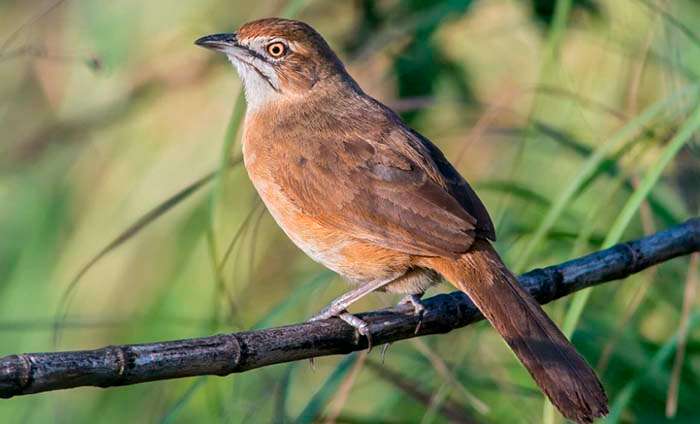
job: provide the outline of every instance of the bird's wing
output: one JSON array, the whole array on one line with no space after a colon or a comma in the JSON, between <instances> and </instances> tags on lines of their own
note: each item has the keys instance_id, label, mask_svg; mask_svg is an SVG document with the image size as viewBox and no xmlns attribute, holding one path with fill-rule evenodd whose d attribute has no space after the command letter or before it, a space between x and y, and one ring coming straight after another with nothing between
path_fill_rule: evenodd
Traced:
<instances>
[{"instance_id":1,"label":"bird's wing","mask_svg":"<svg viewBox=\"0 0 700 424\"><path fill-rule=\"evenodd\" d=\"M427 152L438 170L447 190L460 204L467 211L476 219L476 232L478 236L494 241L496 240L495 228L487 210L485 206L475 192L467 182L445 157L443 153L429 140L415 131L409 130L411 135Z\"/></svg>"},{"instance_id":2,"label":"bird's wing","mask_svg":"<svg viewBox=\"0 0 700 424\"><path fill-rule=\"evenodd\" d=\"M278 178L283 179L281 186L285 188L285 195L302 210L321 224L352 234L355 238L369 241L388 248L416 255L456 257L468 250L478 230L477 221L463 203L471 192L462 193L460 183L446 180L440 167L450 166L442 155L443 164L433 162L431 149L440 152L433 145L425 145L403 128L370 141L357 134L340 134L330 139L308 139L291 146L287 154L299 159L288 161L289 167L279 170Z\"/></svg>"}]
</instances>

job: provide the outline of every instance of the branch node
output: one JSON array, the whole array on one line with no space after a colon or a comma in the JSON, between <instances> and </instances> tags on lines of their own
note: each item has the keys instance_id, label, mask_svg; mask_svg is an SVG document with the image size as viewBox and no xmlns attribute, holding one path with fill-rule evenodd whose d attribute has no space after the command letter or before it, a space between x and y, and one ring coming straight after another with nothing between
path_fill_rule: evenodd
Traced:
<instances>
[{"instance_id":1,"label":"branch node","mask_svg":"<svg viewBox=\"0 0 700 424\"><path fill-rule=\"evenodd\" d=\"M18 376L18 381L21 388L23 389L29 386L33 379L33 365L29 355L21 354L17 355L17 359L22 363L22 366Z\"/></svg>"},{"instance_id":2,"label":"branch node","mask_svg":"<svg viewBox=\"0 0 700 424\"><path fill-rule=\"evenodd\" d=\"M629 242L624 242L619 245L627 249L630 253L629 257L631 260L631 264L630 262L627 269L636 270L640 258L640 254L633 244Z\"/></svg>"},{"instance_id":3,"label":"branch node","mask_svg":"<svg viewBox=\"0 0 700 424\"><path fill-rule=\"evenodd\" d=\"M115 380L121 380L124 375L126 367L126 353L123 347L111 345L106 347L106 355L109 362L114 362L116 366L116 370Z\"/></svg>"},{"instance_id":4,"label":"branch node","mask_svg":"<svg viewBox=\"0 0 700 424\"><path fill-rule=\"evenodd\" d=\"M238 335L233 333L224 335L224 339L226 343L225 350L232 354L232 360L228 361L228 366L218 375L223 376L228 375L236 371L240 367L243 354L242 350L244 345Z\"/></svg>"},{"instance_id":5,"label":"branch node","mask_svg":"<svg viewBox=\"0 0 700 424\"><path fill-rule=\"evenodd\" d=\"M4 358L0 358L0 398L9 398L17 394L23 394L26 390L33 382L33 364L28 354L20 354L16 355L11 355Z\"/></svg>"}]
</instances>

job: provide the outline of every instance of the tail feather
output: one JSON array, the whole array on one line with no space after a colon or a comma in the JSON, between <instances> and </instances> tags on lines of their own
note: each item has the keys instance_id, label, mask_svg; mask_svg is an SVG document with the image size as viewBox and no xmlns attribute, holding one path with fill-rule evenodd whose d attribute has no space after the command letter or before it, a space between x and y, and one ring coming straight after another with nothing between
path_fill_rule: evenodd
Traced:
<instances>
[{"instance_id":1,"label":"tail feather","mask_svg":"<svg viewBox=\"0 0 700 424\"><path fill-rule=\"evenodd\" d=\"M467 294L504 339L546 395L565 417L579 423L590 423L596 418L607 414L607 397L601 384L593 370L545 313L539 304L521 287L516 278L506 267L488 241L477 240L470 251L457 260L444 258L430 258L428 265L440 273L459 289Z\"/></svg>"}]
</instances>

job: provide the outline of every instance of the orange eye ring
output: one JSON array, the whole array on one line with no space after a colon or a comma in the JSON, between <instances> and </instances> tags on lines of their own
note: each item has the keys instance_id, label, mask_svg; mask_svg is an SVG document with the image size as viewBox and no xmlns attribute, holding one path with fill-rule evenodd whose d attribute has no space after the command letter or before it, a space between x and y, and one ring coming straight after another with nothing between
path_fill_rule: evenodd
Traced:
<instances>
[{"instance_id":1,"label":"orange eye ring","mask_svg":"<svg viewBox=\"0 0 700 424\"><path fill-rule=\"evenodd\" d=\"M271 57L276 58L280 58L286 53L287 49L285 44L281 42L274 42L269 44L266 48L267 52Z\"/></svg>"}]
</instances>

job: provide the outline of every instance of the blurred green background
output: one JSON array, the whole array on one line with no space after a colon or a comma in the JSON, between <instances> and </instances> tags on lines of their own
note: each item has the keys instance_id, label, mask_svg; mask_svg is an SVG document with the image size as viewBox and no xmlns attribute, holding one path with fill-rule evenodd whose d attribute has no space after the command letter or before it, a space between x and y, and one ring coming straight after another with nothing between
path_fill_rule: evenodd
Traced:
<instances>
[{"instance_id":1,"label":"blurred green background","mask_svg":"<svg viewBox=\"0 0 700 424\"><path fill-rule=\"evenodd\" d=\"M700 2L688 0L401 0L179 1L0 0L0 355L183 338L302 322L348 286L298 251L262 209L242 166L227 167L228 158L239 156L240 82L225 58L192 45L200 35L233 30L246 21L267 16L294 16L309 22L325 36L366 91L396 109L413 126L440 146L482 196L497 225L500 251L517 272L554 263L671 226L697 214L700 203L700 142L693 136L699 124ZM393 344L382 366L378 349L370 353L318 359L315 371L306 362L273 366L233 376L196 378L109 389L87 388L22 397L0 402L0 422L266 422L427 423L460 422L507 423L559 422L525 371L488 324L481 323L452 333ZM573 341L602 377L614 408L608 422L700 422L700 332L697 327L698 257L678 259L634 276L552 304L546 310L573 335ZM71 280L86 262L139 219L199 178L219 169L218 177L133 232L86 272L70 292ZM383 307L398 299L376 294L358 304L355 311Z\"/></svg>"}]
</instances>

